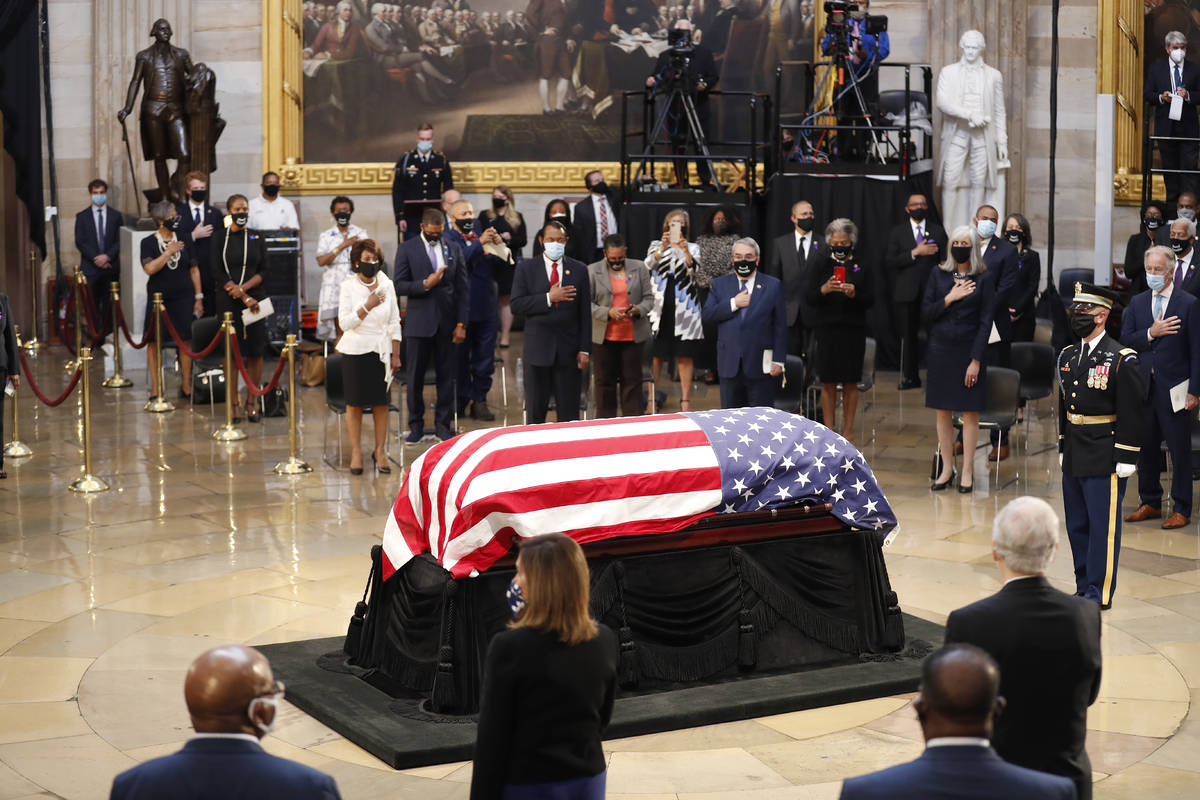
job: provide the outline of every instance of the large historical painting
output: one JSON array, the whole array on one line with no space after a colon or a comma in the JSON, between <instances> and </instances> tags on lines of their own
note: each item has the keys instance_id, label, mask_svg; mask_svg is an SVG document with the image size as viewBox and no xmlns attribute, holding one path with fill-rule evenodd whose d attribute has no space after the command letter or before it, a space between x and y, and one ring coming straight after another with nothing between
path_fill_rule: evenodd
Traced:
<instances>
[{"instance_id":1,"label":"large historical painting","mask_svg":"<svg viewBox=\"0 0 1200 800\"><path fill-rule=\"evenodd\" d=\"M427 121L435 126L437 147L457 162L616 161L619 148L621 91L642 89L666 43L666 32L680 16L691 20L702 44L713 50L721 75L720 90L772 91L775 65L781 59L812 58L814 3L808 0L408 0L391 3L345 0L341 3L305 2L302 9L303 162L393 162L413 145L416 125Z\"/></svg>"}]
</instances>

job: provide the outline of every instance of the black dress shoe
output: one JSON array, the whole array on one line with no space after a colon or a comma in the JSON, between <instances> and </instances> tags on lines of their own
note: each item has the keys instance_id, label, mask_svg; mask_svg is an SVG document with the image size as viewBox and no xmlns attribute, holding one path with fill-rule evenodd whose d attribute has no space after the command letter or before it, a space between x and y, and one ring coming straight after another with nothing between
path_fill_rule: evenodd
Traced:
<instances>
[{"instance_id":1,"label":"black dress shoe","mask_svg":"<svg viewBox=\"0 0 1200 800\"><path fill-rule=\"evenodd\" d=\"M391 470L385 459L382 465L378 460L373 452L372 457L373 463L376 471L381 474L390 474Z\"/></svg>"},{"instance_id":2,"label":"black dress shoe","mask_svg":"<svg viewBox=\"0 0 1200 800\"><path fill-rule=\"evenodd\" d=\"M437 428L435 436L441 441L446 441L457 435L456 432L449 428Z\"/></svg>"},{"instance_id":3,"label":"black dress shoe","mask_svg":"<svg viewBox=\"0 0 1200 800\"><path fill-rule=\"evenodd\" d=\"M912 389L917 389L922 387L922 382L918 379L902 379L898 385L898 390L902 391Z\"/></svg>"},{"instance_id":4,"label":"black dress shoe","mask_svg":"<svg viewBox=\"0 0 1200 800\"><path fill-rule=\"evenodd\" d=\"M495 414L491 411L486 402L476 401L472 403L470 415L473 419L484 421L495 421Z\"/></svg>"},{"instance_id":5,"label":"black dress shoe","mask_svg":"<svg viewBox=\"0 0 1200 800\"><path fill-rule=\"evenodd\" d=\"M962 494L967 494L973 492L973 484L969 486L965 486L960 483L958 487L958 492Z\"/></svg>"},{"instance_id":6,"label":"black dress shoe","mask_svg":"<svg viewBox=\"0 0 1200 800\"><path fill-rule=\"evenodd\" d=\"M954 480L957 475L957 471L952 469L952 474L946 481L941 483L935 482L931 483L931 491L942 491L948 488L954 481Z\"/></svg>"}]
</instances>

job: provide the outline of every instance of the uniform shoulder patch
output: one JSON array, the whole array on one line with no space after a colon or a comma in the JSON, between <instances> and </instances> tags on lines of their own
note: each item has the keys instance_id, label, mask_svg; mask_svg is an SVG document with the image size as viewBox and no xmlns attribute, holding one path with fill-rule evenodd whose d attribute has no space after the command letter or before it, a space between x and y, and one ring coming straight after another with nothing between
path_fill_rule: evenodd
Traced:
<instances>
[{"instance_id":1,"label":"uniform shoulder patch","mask_svg":"<svg viewBox=\"0 0 1200 800\"><path fill-rule=\"evenodd\" d=\"M1132 354L1136 354L1136 350L1132 348L1124 347L1119 352L1121 356L1127 356Z\"/></svg>"}]
</instances>

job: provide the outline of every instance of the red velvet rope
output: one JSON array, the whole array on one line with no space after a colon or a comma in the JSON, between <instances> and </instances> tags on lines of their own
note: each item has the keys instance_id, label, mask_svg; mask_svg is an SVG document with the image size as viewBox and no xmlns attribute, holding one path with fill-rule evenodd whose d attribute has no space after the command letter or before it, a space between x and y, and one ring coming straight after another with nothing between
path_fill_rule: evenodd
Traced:
<instances>
[{"instance_id":1,"label":"red velvet rope","mask_svg":"<svg viewBox=\"0 0 1200 800\"><path fill-rule=\"evenodd\" d=\"M90 286L85 283L77 283L77 291L81 293L85 301L83 304L84 312L84 316L88 326L87 335L91 337L94 341L99 341L102 337L101 326L97 323L95 313L95 300L91 293Z\"/></svg>"},{"instance_id":2,"label":"red velvet rope","mask_svg":"<svg viewBox=\"0 0 1200 800\"><path fill-rule=\"evenodd\" d=\"M180 336L174 327L167 312L163 309L161 313L169 332L180 352L180 353L193 360L204 358L214 351L222 338L223 330L219 328L214 338L207 347L198 352L191 351L186 343L182 341Z\"/></svg>"},{"instance_id":3,"label":"red velvet rope","mask_svg":"<svg viewBox=\"0 0 1200 800\"><path fill-rule=\"evenodd\" d=\"M273 376L268 384L261 389L256 387L252 378L248 373L244 365L236 334L231 337L233 344L233 357L238 370L250 393L257 397L263 397L276 388L286 362L286 358L280 358Z\"/></svg>"},{"instance_id":4,"label":"red velvet rope","mask_svg":"<svg viewBox=\"0 0 1200 800\"><path fill-rule=\"evenodd\" d=\"M34 379L23 349L19 348L18 352L22 367L25 373L25 377L31 389L38 398L49 407L56 407L62 404L74 390L83 374L82 365L76 367L73 377L63 393L57 399L50 399L40 390Z\"/></svg>"},{"instance_id":5,"label":"red velvet rope","mask_svg":"<svg viewBox=\"0 0 1200 800\"><path fill-rule=\"evenodd\" d=\"M128 344L135 349L143 349L151 342L151 330L144 331L142 342L135 343L130 333L125 320L123 310L120 304L117 304L119 326Z\"/></svg>"}]
</instances>

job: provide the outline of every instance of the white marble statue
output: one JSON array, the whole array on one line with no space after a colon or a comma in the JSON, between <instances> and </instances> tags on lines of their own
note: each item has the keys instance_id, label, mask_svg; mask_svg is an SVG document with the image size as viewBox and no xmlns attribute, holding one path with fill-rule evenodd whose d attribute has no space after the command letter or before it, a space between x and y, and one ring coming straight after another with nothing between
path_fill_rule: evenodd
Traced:
<instances>
[{"instance_id":1,"label":"white marble statue","mask_svg":"<svg viewBox=\"0 0 1200 800\"><path fill-rule=\"evenodd\" d=\"M1009 166L1003 83L1002 73L982 62L986 39L979 30L967 30L960 38L961 61L946 66L939 73L936 92L936 104L943 116L937 182L941 185L943 222L947 230L971 222L977 208L985 203L994 206L1004 219L1005 171Z\"/></svg>"}]
</instances>

